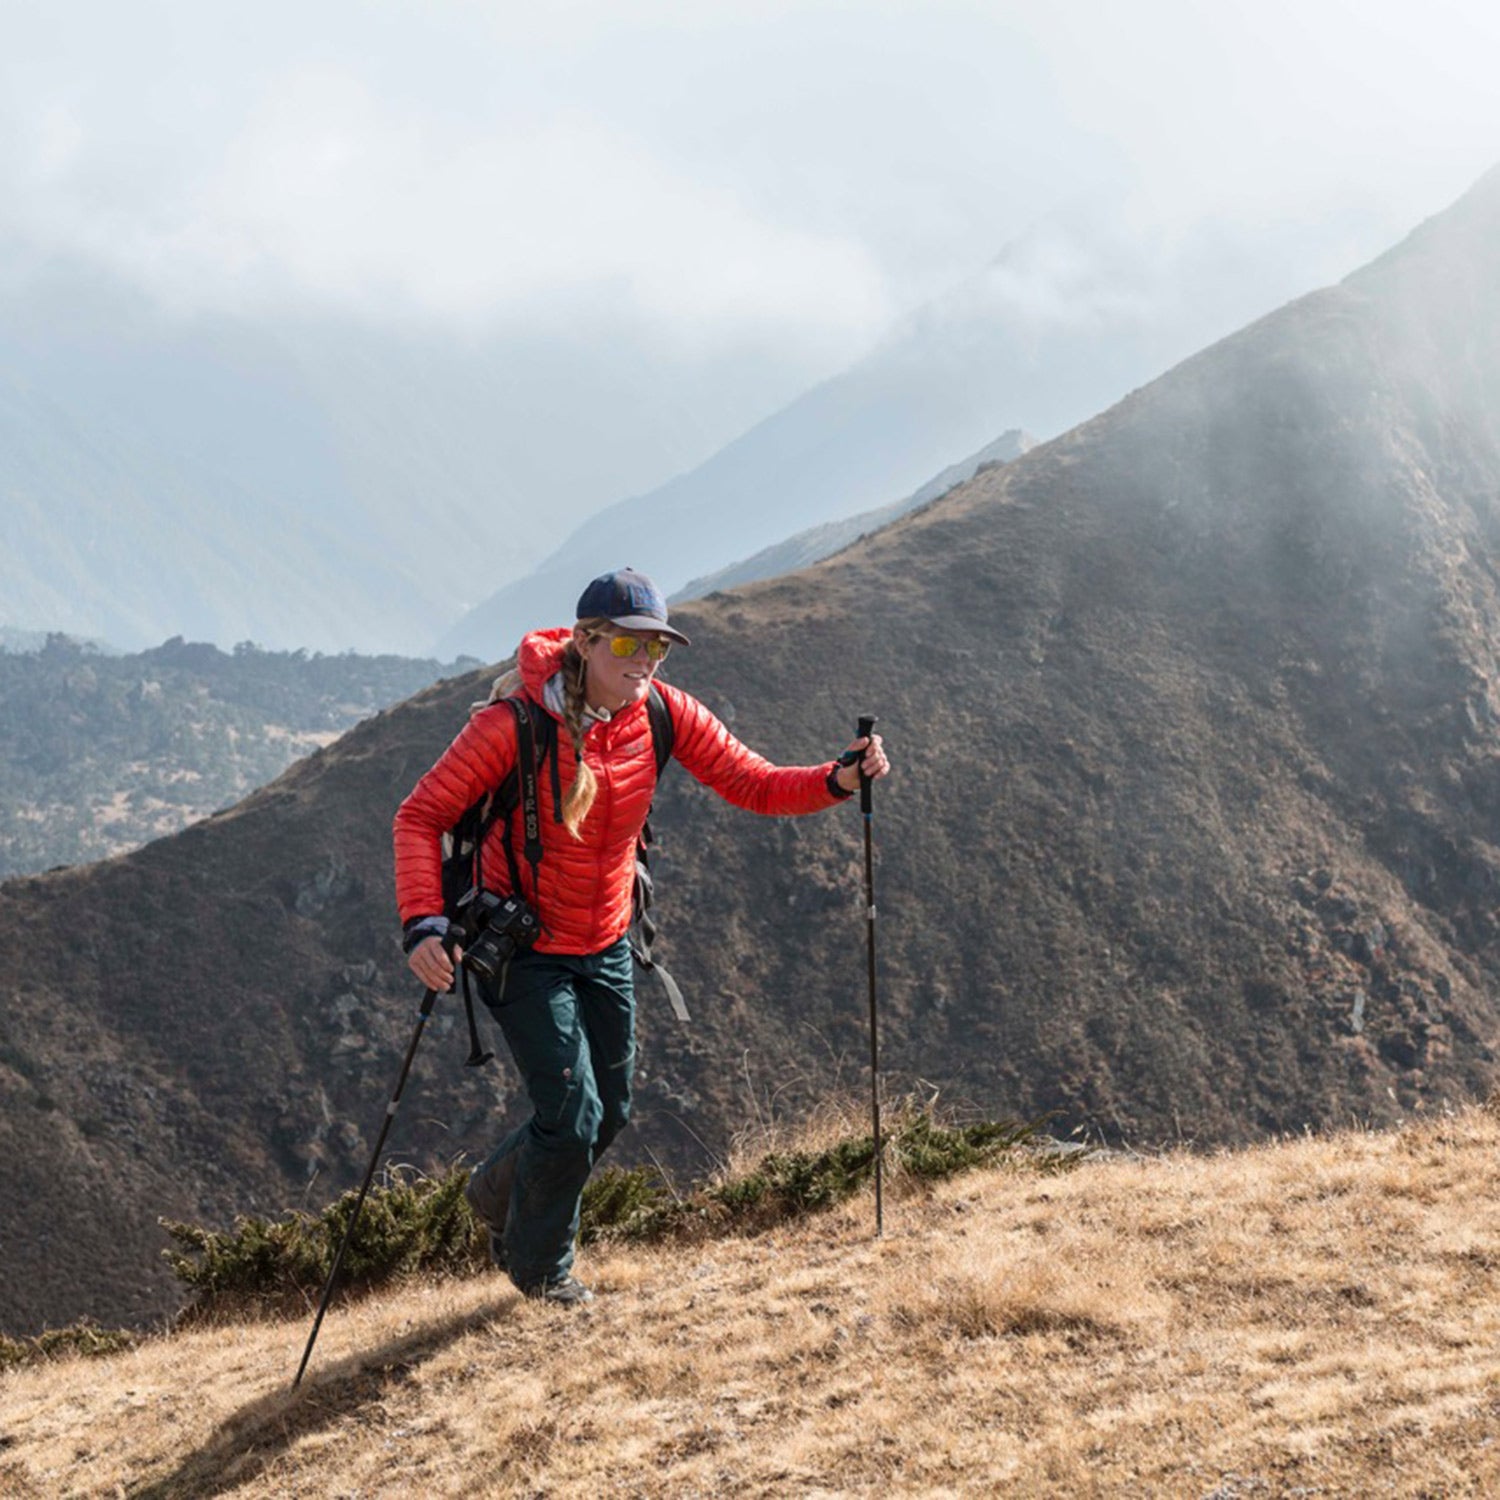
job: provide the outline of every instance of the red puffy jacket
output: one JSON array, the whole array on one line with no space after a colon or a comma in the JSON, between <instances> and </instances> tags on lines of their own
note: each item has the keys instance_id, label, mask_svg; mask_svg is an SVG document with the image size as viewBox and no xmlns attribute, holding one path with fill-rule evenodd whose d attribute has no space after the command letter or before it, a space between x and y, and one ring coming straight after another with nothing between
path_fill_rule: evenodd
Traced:
<instances>
[{"instance_id":1,"label":"red puffy jacket","mask_svg":"<svg viewBox=\"0 0 1500 1500\"><path fill-rule=\"evenodd\" d=\"M623 936L631 921L636 842L656 788L655 752L645 701L587 729L583 755L598 779L598 793L576 839L554 818L550 760L538 778L543 848L539 891L522 890L544 925L539 952L596 954ZM499 702L478 711L400 806L394 820L395 884L402 922L442 912L441 838L466 809L499 784L517 761L517 733L511 708ZM802 814L824 809L839 800L826 788L832 761L813 767L778 767L743 746L696 698L666 683L657 683L674 723L673 754L694 777L734 804L763 814ZM518 655L523 689L533 702L541 705L546 682L559 670L571 630L560 628L528 634ZM503 894L510 890L510 867L504 851L505 819L496 819L480 852L485 886ZM563 790L571 784L576 760L568 732L558 724L558 772ZM511 818L513 848L525 887L532 878L522 852L522 817Z\"/></svg>"}]
</instances>

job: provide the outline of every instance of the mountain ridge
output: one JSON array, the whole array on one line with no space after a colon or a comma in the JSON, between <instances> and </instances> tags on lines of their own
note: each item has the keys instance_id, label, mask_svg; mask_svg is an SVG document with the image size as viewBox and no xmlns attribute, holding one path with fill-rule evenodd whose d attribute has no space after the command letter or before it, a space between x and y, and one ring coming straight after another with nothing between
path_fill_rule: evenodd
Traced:
<instances>
[{"instance_id":1,"label":"mountain ridge","mask_svg":"<svg viewBox=\"0 0 1500 1500\"><path fill-rule=\"evenodd\" d=\"M1010 461L1036 444L1036 440L1018 429L1010 429L962 461L951 465L904 499L839 521L830 521L798 533L708 575L692 579L670 596L672 602L680 602L803 568L839 550L866 533L880 528L908 511L934 501L988 466Z\"/></svg>"},{"instance_id":2,"label":"mountain ridge","mask_svg":"<svg viewBox=\"0 0 1500 1500\"><path fill-rule=\"evenodd\" d=\"M529 572L514 577L437 638L432 655L506 652L537 619L563 619L584 580L621 565L643 566L642 549L652 551L652 576L669 593L818 523L839 523L926 484L933 475L1014 427L1051 437L1118 400L1121 395L1264 306L1258 276L1236 276L1217 243L1138 243L1122 226L1124 204L1058 211L1019 236L971 278L904 316L868 354L776 410L698 464L650 490L629 495L587 517Z\"/></svg>"},{"instance_id":3,"label":"mountain ridge","mask_svg":"<svg viewBox=\"0 0 1500 1500\"><path fill-rule=\"evenodd\" d=\"M1496 919L1500 630L1500 437L1483 399L1500 379L1500 180L1493 175L1392 257L1212 345L1094 418L803 571L674 608L694 647L672 654L669 673L754 748L782 763L816 764L843 748L860 713L877 713L896 765L873 809L882 1062L893 1093L919 1087L983 1118L1041 1118L1113 1143L1230 1145L1360 1120L1380 1127L1487 1096L1500 1078L1500 928ZM386 1075L408 1038L412 984L396 944L390 889L389 815L480 697L489 670L441 684L367 721L228 813L106 865L0 885L0 971L12 976L0 1067L0 1193L36 1205L46 1244L0 1226L6 1263L25 1267L0 1293L0 1326L17 1331L87 1309L112 1322L153 1317L169 1302L152 1214L214 1224L250 1207L325 1200L362 1171ZM799 1116L862 1074L868 1051L861 819L847 808L800 820L750 819L681 775L665 776L655 799L662 956L683 986L695 1023L679 1028L642 985L638 1107L619 1154L701 1171L759 1111ZM444 1005L414 1073L398 1151L418 1165L475 1153L525 1110L508 1068L463 1077L453 1009Z\"/></svg>"}]
</instances>

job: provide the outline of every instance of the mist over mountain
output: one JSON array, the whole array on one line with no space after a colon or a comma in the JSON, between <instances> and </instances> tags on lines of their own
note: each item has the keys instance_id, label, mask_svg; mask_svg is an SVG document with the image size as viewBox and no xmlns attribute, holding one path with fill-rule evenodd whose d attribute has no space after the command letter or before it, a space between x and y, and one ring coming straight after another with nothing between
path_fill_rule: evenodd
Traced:
<instances>
[{"instance_id":1,"label":"mist over mountain","mask_svg":"<svg viewBox=\"0 0 1500 1500\"><path fill-rule=\"evenodd\" d=\"M266 647L422 655L435 632L552 545L536 518L538 504L587 511L611 499L618 485L654 478L708 453L730 428L722 391L695 392L613 351L606 326L583 334L476 329L468 337L399 323L385 327L294 309L255 318L175 312L77 265L20 273L0 255L0 511L7 539L0 562L4 625L107 639L123 649L141 649L178 634L228 647L248 639Z\"/></svg>"},{"instance_id":2,"label":"mist over mountain","mask_svg":"<svg viewBox=\"0 0 1500 1500\"><path fill-rule=\"evenodd\" d=\"M1202 351L1091 421L975 479L806 571L682 606L693 648L673 654L670 673L756 748L784 763L821 761L845 744L859 713L878 713L897 767L875 796L878 989L886 1089L936 1088L948 1106L1116 1141L1226 1143L1356 1120L1379 1124L1488 1093L1500 1076L1500 929L1496 926L1500 597L1495 560L1500 533L1500 170L1377 262ZM0 971L9 976L0 1049L0 1193L29 1212L0 1223L0 1326L17 1333L89 1312L111 1323L157 1316L172 1305L156 1216L224 1224L237 1212L322 1202L359 1179L410 1027L415 990L395 942L388 821L397 803L460 725L486 671L380 713L229 811L117 860L0 885ZM793 1114L866 1084L867 1025L861 819L849 806L807 819L760 820L728 807L678 771L665 776L656 803L661 947L695 1014L685 1027L643 982L639 1106L619 1156L699 1170L757 1113ZM438 1165L479 1152L525 1109L508 1066L466 1072L461 1019L446 1001L419 1054L391 1146L404 1162Z\"/></svg>"},{"instance_id":3,"label":"mist over mountain","mask_svg":"<svg viewBox=\"0 0 1500 1500\"><path fill-rule=\"evenodd\" d=\"M296 304L238 312L169 306L97 269L0 243L0 510L9 542L0 561L0 625L105 639L128 651L177 635L218 644L445 657L504 652L535 619L565 618L583 579L650 546L671 590L808 528L889 504L1018 423L1048 435L1100 409L1130 386L1301 285L1286 267L1242 275L1244 248L1204 232L1181 243L1141 236L1115 207L1052 216L960 289L913 314L872 354L746 434L744 413L774 408L807 358L777 367L762 350L661 345L604 303L590 317L452 328L400 319L381 324Z\"/></svg>"},{"instance_id":4,"label":"mist over mountain","mask_svg":"<svg viewBox=\"0 0 1500 1500\"><path fill-rule=\"evenodd\" d=\"M868 355L773 414L689 472L603 509L574 527L557 517L552 531L567 538L532 571L501 587L431 646L434 655L506 653L538 620L565 621L585 581L619 565L644 566L669 594L806 530L892 505L1011 428L1049 438L1094 414L1180 358L1306 287L1297 268L1274 263L1246 266L1247 246L1211 229L1146 235L1132 222L1129 201L1093 201L1053 213L1009 245L978 274L904 318Z\"/></svg>"},{"instance_id":5,"label":"mist over mountain","mask_svg":"<svg viewBox=\"0 0 1500 1500\"><path fill-rule=\"evenodd\" d=\"M848 518L807 529L713 573L689 581L672 595L672 603L703 597L711 593L798 570L833 554L859 537L888 524L909 511L929 503L975 476L983 468L1010 461L1036 444L1033 437L1012 429L960 462L950 466L904 499Z\"/></svg>"}]
</instances>

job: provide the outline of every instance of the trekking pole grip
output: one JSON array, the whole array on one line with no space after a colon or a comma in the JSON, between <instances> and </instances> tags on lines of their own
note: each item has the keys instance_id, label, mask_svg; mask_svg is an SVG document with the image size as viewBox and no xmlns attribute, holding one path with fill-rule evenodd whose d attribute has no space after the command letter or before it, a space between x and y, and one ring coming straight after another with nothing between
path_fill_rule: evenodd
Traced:
<instances>
[{"instance_id":1,"label":"trekking pole grip","mask_svg":"<svg viewBox=\"0 0 1500 1500\"><path fill-rule=\"evenodd\" d=\"M860 803L862 812L870 813L872 809L871 779L864 771L861 762L860 775ZM867 739L872 735L874 725L877 721L877 715L863 715L859 717L857 735Z\"/></svg>"}]
</instances>

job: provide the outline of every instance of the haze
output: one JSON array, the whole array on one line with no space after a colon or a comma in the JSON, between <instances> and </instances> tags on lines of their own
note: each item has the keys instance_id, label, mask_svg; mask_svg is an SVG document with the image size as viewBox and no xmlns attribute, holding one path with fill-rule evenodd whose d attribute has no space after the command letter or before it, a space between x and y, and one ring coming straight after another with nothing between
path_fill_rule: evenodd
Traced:
<instances>
[{"instance_id":1,"label":"haze","mask_svg":"<svg viewBox=\"0 0 1500 1500\"><path fill-rule=\"evenodd\" d=\"M991 276L988 288L1048 326L1077 321L1089 296L1136 299L1148 319L1157 299L1183 296L1174 257L1208 246L1239 318L1344 275L1453 200L1500 155L1500 93L1492 85L1500 16L1488 6L1148 0L1137 5L801 0L714 4L589 0L543 6L438 0L272 0L252 8L171 0L36 4L0 2L0 344L28 308L48 331L61 304L86 323L76 285L107 287L186 327L226 317L270 327L322 319L429 344L524 347L535 361L537 415L524 419L547 445L516 483L547 473L551 500L574 519L698 464L754 423L862 356L913 310L973 278L1009 243L1072 215L1109 228ZM661 419L607 406L623 378ZM1134 268L1119 282L1077 263L1096 253ZM997 413L992 435L1035 416ZM577 403L557 399L577 369Z\"/></svg>"}]
</instances>

